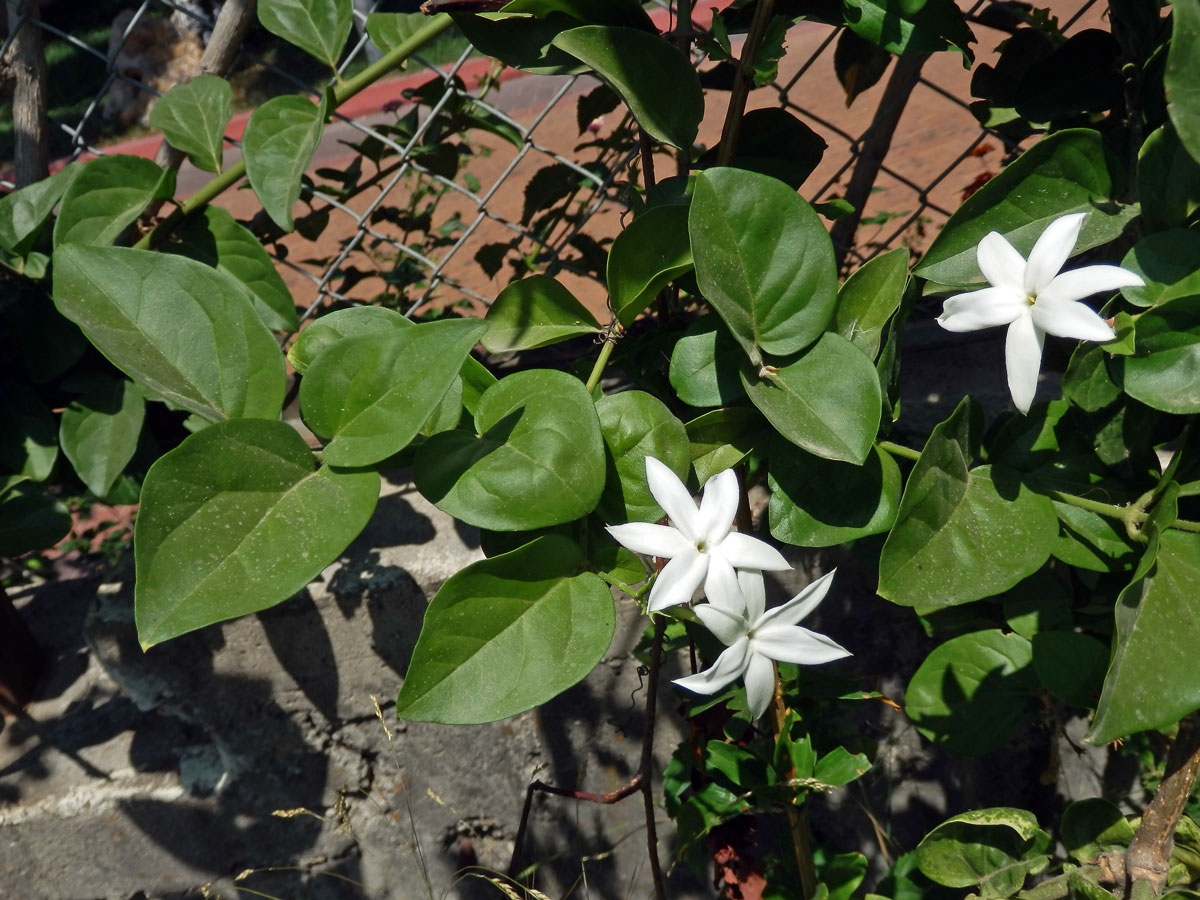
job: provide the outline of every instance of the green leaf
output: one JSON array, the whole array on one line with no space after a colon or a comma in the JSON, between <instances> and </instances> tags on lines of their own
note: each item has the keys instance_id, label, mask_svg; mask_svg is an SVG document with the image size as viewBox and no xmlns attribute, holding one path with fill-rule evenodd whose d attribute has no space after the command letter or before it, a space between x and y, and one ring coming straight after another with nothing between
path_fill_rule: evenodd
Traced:
<instances>
[{"instance_id":1,"label":"green leaf","mask_svg":"<svg viewBox=\"0 0 1200 900\"><path fill-rule=\"evenodd\" d=\"M13 473L35 481L43 481L51 475L59 448L56 424L51 412L29 385L14 381L0 380L0 422L4 423L0 431L0 473Z\"/></svg>"},{"instance_id":2,"label":"green leaf","mask_svg":"<svg viewBox=\"0 0 1200 900\"><path fill-rule=\"evenodd\" d=\"M352 22L352 0L258 0L258 19L267 30L300 48L324 63L331 69L335 69L349 34Z\"/></svg>"},{"instance_id":3,"label":"green leaf","mask_svg":"<svg viewBox=\"0 0 1200 900\"><path fill-rule=\"evenodd\" d=\"M394 13L372 12L367 15L366 28L368 36L378 49L386 53L405 42L425 25L427 18L424 14L415 11L406 13Z\"/></svg>"},{"instance_id":4,"label":"green leaf","mask_svg":"<svg viewBox=\"0 0 1200 900\"><path fill-rule=\"evenodd\" d=\"M1138 192L1143 218L1149 230L1156 231L1168 228L1185 226L1200 206L1200 163L1188 153L1171 127L1167 124L1153 132L1142 145L1138 156L1137 179Z\"/></svg>"},{"instance_id":5,"label":"green leaf","mask_svg":"<svg viewBox=\"0 0 1200 900\"><path fill-rule=\"evenodd\" d=\"M1156 409L1179 414L1200 413L1200 295L1173 301L1142 314L1136 323L1136 355L1121 357L1124 390L1131 396Z\"/></svg>"},{"instance_id":6,"label":"green leaf","mask_svg":"<svg viewBox=\"0 0 1200 900\"><path fill-rule=\"evenodd\" d=\"M1002 592L1038 570L1048 557L1059 527L1050 499L1033 493L1004 468L987 466L970 469L971 422L968 401L964 401L946 421L935 427L906 484L897 519L880 553L879 595L900 605L939 608L960 604Z\"/></svg>"},{"instance_id":7,"label":"green leaf","mask_svg":"<svg viewBox=\"0 0 1200 900\"><path fill-rule=\"evenodd\" d=\"M1195 78L1196 67L1200 60L1200 5L1192 0L1182 0L1171 5L1172 21L1171 37L1163 79L1167 100L1167 111L1182 143L1194 160L1200 163L1200 87Z\"/></svg>"},{"instance_id":8,"label":"green leaf","mask_svg":"<svg viewBox=\"0 0 1200 900\"><path fill-rule=\"evenodd\" d=\"M690 324L676 343L670 360L669 379L672 387L683 403L700 408L724 405L742 399L745 395L738 372L744 360L744 353L716 315L706 314Z\"/></svg>"},{"instance_id":9,"label":"green leaf","mask_svg":"<svg viewBox=\"0 0 1200 900\"><path fill-rule=\"evenodd\" d=\"M734 168L756 172L783 182L797 191L820 162L827 147L825 140L802 121L785 109L769 107L748 111L742 118L736 151L729 165ZM696 164L698 168L705 169L716 165L719 148L713 147L700 157Z\"/></svg>"},{"instance_id":10,"label":"green leaf","mask_svg":"<svg viewBox=\"0 0 1200 900\"><path fill-rule=\"evenodd\" d=\"M131 381L95 376L91 390L67 406L60 421L60 440L63 451L88 489L98 497L105 497L136 451L145 413L145 402L142 394Z\"/></svg>"},{"instance_id":11,"label":"green leaf","mask_svg":"<svg viewBox=\"0 0 1200 900\"><path fill-rule=\"evenodd\" d=\"M889 52L899 54L921 54L939 51L952 46L963 54L965 66L969 66L974 57L968 46L975 40L961 12L951 0L926 0L922 2L907 2L903 0L844 0L845 23L854 33Z\"/></svg>"},{"instance_id":12,"label":"green leaf","mask_svg":"<svg viewBox=\"0 0 1200 900\"><path fill-rule=\"evenodd\" d=\"M327 96L314 105L308 97L295 95L286 95L273 98L260 105L252 114L246 125L242 147L248 180L264 209L275 223L285 232L293 231L292 209L299 197L302 184L301 177L309 166L314 152L320 141L327 112Z\"/></svg>"},{"instance_id":13,"label":"green leaf","mask_svg":"<svg viewBox=\"0 0 1200 900\"><path fill-rule=\"evenodd\" d=\"M690 465L688 435L683 425L662 402L652 395L641 391L627 391L601 397L595 404L606 449L607 479L597 509L598 514L607 522L657 521L665 514L652 495L646 481L645 456L652 456L662 462L682 480L686 478Z\"/></svg>"},{"instance_id":14,"label":"green leaf","mask_svg":"<svg viewBox=\"0 0 1200 900\"><path fill-rule=\"evenodd\" d=\"M470 524L494 530L529 530L579 519L596 507L605 483L604 445L594 402L579 380L561 371L531 370L507 376L484 392L474 417L476 432L454 431L434 435L419 448L413 465L417 489L442 510Z\"/></svg>"},{"instance_id":15,"label":"green leaf","mask_svg":"<svg viewBox=\"0 0 1200 900\"><path fill-rule=\"evenodd\" d=\"M174 172L166 172L150 160L124 155L111 155L90 160L72 179L63 196L53 236L55 246L71 243L107 245L116 240L153 200L171 197L174 186Z\"/></svg>"},{"instance_id":16,"label":"green leaf","mask_svg":"<svg viewBox=\"0 0 1200 900\"><path fill-rule=\"evenodd\" d=\"M576 573L584 558L577 544L565 537L549 534L517 550L470 565L447 580L430 603L395 708L404 719L457 724L482 723L515 715L549 700L585 677L609 648L615 623L612 596L604 582L591 572Z\"/></svg>"},{"instance_id":17,"label":"green leaf","mask_svg":"<svg viewBox=\"0 0 1200 900\"><path fill-rule=\"evenodd\" d=\"M66 245L55 250L53 288L54 303L116 367L167 401L211 421L242 417L277 418L286 388L283 360L273 337L255 313L242 286L219 271L183 257L130 249Z\"/></svg>"},{"instance_id":18,"label":"green leaf","mask_svg":"<svg viewBox=\"0 0 1200 900\"><path fill-rule=\"evenodd\" d=\"M302 437L282 422L245 419L217 423L196 433L155 462L145 478L134 535L135 561L135 620L143 649L206 625L271 607L297 592L342 552L368 521L378 498L379 478L375 472L340 472L326 465L318 469Z\"/></svg>"},{"instance_id":19,"label":"green leaf","mask_svg":"<svg viewBox=\"0 0 1200 900\"><path fill-rule=\"evenodd\" d=\"M187 83L175 85L151 108L149 119L151 126L162 131L169 144L187 155L194 166L208 172L220 172L222 163L224 131L232 115L233 91L228 81L216 75L199 75Z\"/></svg>"},{"instance_id":20,"label":"green leaf","mask_svg":"<svg viewBox=\"0 0 1200 900\"><path fill-rule=\"evenodd\" d=\"M955 816L940 825L922 840L917 849L917 860L922 873L935 882L949 887L970 888L983 898L1002 898L1011 896L1023 886L1027 876L1043 871L1048 861L1045 851L1050 847L1051 839L1038 825L1032 813L1021 809L998 807L971 811Z\"/></svg>"},{"instance_id":21,"label":"green leaf","mask_svg":"<svg viewBox=\"0 0 1200 900\"><path fill-rule=\"evenodd\" d=\"M821 757L815 766L814 777L824 790L842 786L856 780L868 772L873 767L866 755L861 753L852 754L842 746L837 748Z\"/></svg>"},{"instance_id":22,"label":"green leaf","mask_svg":"<svg viewBox=\"0 0 1200 900\"><path fill-rule=\"evenodd\" d=\"M1054 500L1055 509L1060 521L1060 533L1052 550L1053 557L1077 568L1101 572L1115 571L1127 566L1135 551L1125 534L1125 529L1104 516Z\"/></svg>"},{"instance_id":23,"label":"green leaf","mask_svg":"<svg viewBox=\"0 0 1200 900\"><path fill-rule=\"evenodd\" d=\"M1120 265L1143 277L1146 282L1145 286L1122 288L1121 293L1129 302L1142 307L1157 306L1179 298L1200 294L1200 232L1181 229L1169 229L1148 235L1131 248Z\"/></svg>"},{"instance_id":24,"label":"green leaf","mask_svg":"<svg viewBox=\"0 0 1200 900\"><path fill-rule=\"evenodd\" d=\"M770 455L769 484L772 492L769 507L770 532L776 539L803 547L824 547L887 531L895 521L901 490L901 475L898 467L889 454L877 448L861 466L814 456L784 441L775 440Z\"/></svg>"},{"instance_id":25,"label":"green leaf","mask_svg":"<svg viewBox=\"0 0 1200 900\"><path fill-rule=\"evenodd\" d=\"M369 466L400 451L411 442L451 386L466 356L487 328L477 319L449 319L340 340L316 357L301 384L300 399L305 422L319 436L332 439L323 452L324 461L337 466Z\"/></svg>"},{"instance_id":26,"label":"green leaf","mask_svg":"<svg viewBox=\"0 0 1200 900\"><path fill-rule=\"evenodd\" d=\"M72 519L68 509L63 503L28 484L20 484L11 490L0 493L0 557L14 557L30 551L49 548L56 544L70 532Z\"/></svg>"},{"instance_id":27,"label":"green leaf","mask_svg":"<svg viewBox=\"0 0 1200 900\"><path fill-rule=\"evenodd\" d=\"M1115 239L1137 211L1137 206L1120 206L1116 201L1124 189L1121 165L1106 147L1100 134L1090 129L1065 129L1038 142L970 197L954 213L913 272L919 276L944 285L966 285L984 280L976 262L976 246L989 231L1000 232L1026 257L1038 237L1053 220L1070 213L1088 213L1073 252L1077 254Z\"/></svg>"},{"instance_id":28,"label":"green leaf","mask_svg":"<svg viewBox=\"0 0 1200 900\"><path fill-rule=\"evenodd\" d=\"M757 448L766 443L771 432L762 417L756 410L745 407L732 407L714 410L688 422L685 427L690 444L691 463L699 485L703 485L710 477L736 465Z\"/></svg>"},{"instance_id":29,"label":"green leaf","mask_svg":"<svg viewBox=\"0 0 1200 900\"><path fill-rule=\"evenodd\" d=\"M689 60L674 46L659 36L634 28L612 25L587 25L560 32L550 43L585 63L622 98L638 123L652 138L682 149L689 149L695 140L704 109L703 95L698 77Z\"/></svg>"},{"instance_id":30,"label":"green leaf","mask_svg":"<svg viewBox=\"0 0 1200 900\"><path fill-rule=\"evenodd\" d=\"M1114 804L1100 797L1093 797L1073 802L1063 812L1060 828L1060 836L1064 846L1070 856L1082 865L1094 862L1101 853L1125 849L1133 841L1134 829L1121 812Z\"/></svg>"},{"instance_id":31,"label":"green leaf","mask_svg":"<svg viewBox=\"0 0 1200 900\"><path fill-rule=\"evenodd\" d=\"M784 438L820 457L861 464L869 455L878 430L881 410L881 395L878 377L869 359L848 341L835 333L827 333L803 355L781 368L764 367L757 373L741 371L743 385L749 398ZM831 372L839 373L836 378L829 378Z\"/></svg>"},{"instance_id":32,"label":"green leaf","mask_svg":"<svg viewBox=\"0 0 1200 900\"><path fill-rule=\"evenodd\" d=\"M1072 631L1043 631L1033 636L1033 663L1038 679L1050 694L1067 705L1083 709L1092 709L1098 699L1109 657L1108 647L1094 637Z\"/></svg>"},{"instance_id":33,"label":"green leaf","mask_svg":"<svg viewBox=\"0 0 1200 900\"><path fill-rule=\"evenodd\" d=\"M1094 412L1113 404L1122 394L1121 388L1113 381L1107 366L1107 355L1099 344L1082 341L1073 352L1062 381L1062 391L1065 398L1086 412Z\"/></svg>"},{"instance_id":34,"label":"green leaf","mask_svg":"<svg viewBox=\"0 0 1200 900\"><path fill-rule=\"evenodd\" d=\"M247 289L257 313L270 330L293 332L299 327L294 301L274 262L251 231L237 222L227 210L208 204L201 214L192 216L177 228L174 241L165 248L213 267L232 277Z\"/></svg>"},{"instance_id":35,"label":"green leaf","mask_svg":"<svg viewBox=\"0 0 1200 900\"><path fill-rule=\"evenodd\" d=\"M0 197L0 249L19 257L26 256L34 247L45 223L74 178L82 168L82 163L72 162L54 175Z\"/></svg>"},{"instance_id":36,"label":"green leaf","mask_svg":"<svg viewBox=\"0 0 1200 900\"><path fill-rule=\"evenodd\" d=\"M1167 529L1159 537L1157 559L1148 574L1133 581L1117 600L1115 648L1088 741L1100 745L1138 731L1166 728L1200 706L1200 678L1194 663L1195 648L1200 640L1200 620L1191 608L1200 589L1200 535Z\"/></svg>"},{"instance_id":37,"label":"green leaf","mask_svg":"<svg viewBox=\"0 0 1200 900\"><path fill-rule=\"evenodd\" d=\"M991 629L959 635L938 646L922 663L910 681L905 696L905 711L920 732L932 742L956 754L973 756L991 752L1002 747L1038 714L1037 684L1032 667L1032 648L1029 640L1016 634Z\"/></svg>"},{"instance_id":38,"label":"green leaf","mask_svg":"<svg viewBox=\"0 0 1200 900\"><path fill-rule=\"evenodd\" d=\"M557 75L577 74L587 71L587 67L573 56L551 45L555 37L566 30L580 25L581 21L571 17L553 15L546 19L538 19L522 16L502 18L486 15L453 13L452 17L458 27L476 49L484 55L496 58L509 66L534 74Z\"/></svg>"},{"instance_id":39,"label":"green leaf","mask_svg":"<svg viewBox=\"0 0 1200 900\"><path fill-rule=\"evenodd\" d=\"M599 333L603 330L592 314L558 280L546 275L536 274L509 284L496 298L485 316L488 328L481 342L488 351L494 353L530 349L545 346L585 334Z\"/></svg>"},{"instance_id":40,"label":"green leaf","mask_svg":"<svg viewBox=\"0 0 1200 900\"><path fill-rule=\"evenodd\" d=\"M697 280L704 297L710 302L755 364L761 361L761 352L783 356L800 350L815 342L833 317L837 287L833 249L827 232L814 210L786 184L756 173L724 168L701 172L696 178L689 223Z\"/></svg>"},{"instance_id":41,"label":"green leaf","mask_svg":"<svg viewBox=\"0 0 1200 900\"><path fill-rule=\"evenodd\" d=\"M688 208L681 205L663 205L645 210L617 235L611 246L607 266L607 282L610 304L622 326L629 327L640 313L652 303L659 291L676 278L692 269L692 255L688 232Z\"/></svg>"},{"instance_id":42,"label":"green leaf","mask_svg":"<svg viewBox=\"0 0 1200 900\"><path fill-rule=\"evenodd\" d=\"M874 360L878 354L884 328L891 317L899 307L908 279L909 250L900 248L873 258L858 269L844 282L838 293L833 328Z\"/></svg>"}]
</instances>

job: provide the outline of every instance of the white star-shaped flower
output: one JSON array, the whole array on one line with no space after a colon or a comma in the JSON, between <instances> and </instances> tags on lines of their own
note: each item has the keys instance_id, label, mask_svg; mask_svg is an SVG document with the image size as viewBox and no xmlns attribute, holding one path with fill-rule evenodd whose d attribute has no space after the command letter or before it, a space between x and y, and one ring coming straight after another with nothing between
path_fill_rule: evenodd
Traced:
<instances>
[{"instance_id":1,"label":"white star-shaped flower","mask_svg":"<svg viewBox=\"0 0 1200 900\"><path fill-rule=\"evenodd\" d=\"M1093 310L1079 301L1094 294L1144 284L1139 275L1114 265L1097 265L1059 272L1072 252L1086 214L1081 213L1062 216L1051 223L1037 239L1027 262L999 232L988 233L977 246L978 265L991 287L949 297L937 322L949 331L964 332L1007 324L1006 364L1009 389L1015 405L1022 413L1028 412L1036 390L1045 334L1101 342L1112 341L1115 335L1111 326Z\"/></svg>"},{"instance_id":2,"label":"white star-shaped flower","mask_svg":"<svg viewBox=\"0 0 1200 900\"><path fill-rule=\"evenodd\" d=\"M821 664L849 656L849 652L829 638L797 624L820 603L827 593L834 571L828 573L810 584L788 603L765 611L765 588L762 573L755 571L740 571L733 582L722 582L708 594L709 603L694 607L695 613L712 633L727 646L709 669L674 681L677 685L700 694L713 694L739 678L744 678L749 710L756 719L767 709L775 689L775 661L810 665Z\"/></svg>"},{"instance_id":3,"label":"white star-shaped flower","mask_svg":"<svg viewBox=\"0 0 1200 900\"><path fill-rule=\"evenodd\" d=\"M671 606L689 602L700 583L705 583L707 594L718 579L733 580L735 567L775 571L792 568L779 551L755 537L731 531L740 498L737 476L730 469L710 477L704 486L702 500L698 509L686 487L670 468L656 458L646 456L647 485L655 499L666 513L674 527L640 522L607 526L607 530L620 544L636 552L669 560L654 583L649 599L648 611L655 613Z\"/></svg>"}]
</instances>

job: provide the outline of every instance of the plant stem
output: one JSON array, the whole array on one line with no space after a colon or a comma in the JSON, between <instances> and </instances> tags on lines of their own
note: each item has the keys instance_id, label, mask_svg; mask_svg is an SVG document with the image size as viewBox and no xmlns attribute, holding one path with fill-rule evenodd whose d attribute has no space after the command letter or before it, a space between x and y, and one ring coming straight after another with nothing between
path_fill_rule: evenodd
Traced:
<instances>
[{"instance_id":1,"label":"plant stem","mask_svg":"<svg viewBox=\"0 0 1200 900\"><path fill-rule=\"evenodd\" d=\"M736 67L737 72L732 89L721 136L716 166L727 166L733 159L738 141L742 119L753 79L750 69L760 47L774 10L774 0L757 0L753 18Z\"/></svg>"},{"instance_id":2,"label":"plant stem","mask_svg":"<svg viewBox=\"0 0 1200 900\"><path fill-rule=\"evenodd\" d=\"M662 657L662 646L668 619L664 616L658 616L654 621L654 631L646 680L647 696L644 717L642 748L638 777L642 779L641 786L647 831L647 848L656 900L666 900L659 857L656 825L653 801L653 752L658 680Z\"/></svg>"},{"instance_id":3,"label":"plant stem","mask_svg":"<svg viewBox=\"0 0 1200 900\"><path fill-rule=\"evenodd\" d=\"M617 323L614 318L589 377L584 387L590 395L598 384L612 352L615 342L613 336L614 327Z\"/></svg>"},{"instance_id":4,"label":"plant stem","mask_svg":"<svg viewBox=\"0 0 1200 900\"><path fill-rule=\"evenodd\" d=\"M331 109L335 109L349 99L402 64L412 55L453 25L451 17L445 13L437 15L410 37L385 54L382 58L353 77L332 87ZM245 156L215 177L178 206L176 210L133 246L137 249L148 249L161 241L181 220L204 206L245 176Z\"/></svg>"},{"instance_id":5,"label":"plant stem","mask_svg":"<svg viewBox=\"0 0 1200 900\"><path fill-rule=\"evenodd\" d=\"M817 881L813 860L812 838L804 811L790 803L784 808L797 866L803 900L813 897L816 889ZM790 739L785 735L787 719L787 708L783 699L781 682L776 671L775 691L770 705L769 712L777 741ZM792 777L793 772L789 772L787 777Z\"/></svg>"},{"instance_id":6,"label":"plant stem","mask_svg":"<svg viewBox=\"0 0 1200 900\"><path fill-rule=\"evenodd\" d=\"M892 455L915 461L920 458L920 451L915 450L889 441L884 440L876 442L877 447L884 450Z\"/></svg>"}]
</instances>

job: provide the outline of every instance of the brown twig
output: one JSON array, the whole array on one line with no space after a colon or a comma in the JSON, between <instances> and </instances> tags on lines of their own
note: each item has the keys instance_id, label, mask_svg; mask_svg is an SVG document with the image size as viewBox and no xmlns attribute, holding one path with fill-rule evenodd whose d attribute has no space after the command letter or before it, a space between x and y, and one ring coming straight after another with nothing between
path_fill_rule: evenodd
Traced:
<instances>
[{"instance_id":1,"label":"brown twig","mask_svg":"<svg viewBox=\"0 0 1200 900\"><path fill-rule=\"evenodd\" d=\"M736 73L722 131L716 165L727 167L734 157L746 104L753 80L751 68L754 59L757 54L774 10L774 0L758 0L740 58L736 64Z\"/></svg>"},{"instance_id":2,"label":"brown twig","mask_svg":"<svg viewBox=\"0 0 1200 900\"><path fill-rule=\"evenodd\" d=\"M1193 712L1180 723L1178 733L1168 752L1166 763L1166 774L1144 814L1133 840L1125 854L1124 875L1131 896L1138 881L1147 882L1153 890L1153 895L1159 895L1166 883L1175 830L1200 770L1200 717Z\"/></svg>"},{"instance_id":3,"label":"brown twig","mask_svg":"<svg viewBox=\"0 0 1200 900\"><path fill-rule=\"evenodd\" d=\"M790 802L785 808L789 834L791 839L797 866L803 900L809 900L815 893L817 882L813 859L812 837L804 811ZM787 725L787 708L783 698L781 681L776 673L775 691L771 701L770 710L771 721L777 738L787 740L785 732ZM790 771L785 776L789 778L794 777L794 772Z\"/></svg>"},{"instance_id":4,"label":"brown twig","mask_svg":"<svg viewBox=\"0 0 1200 900\"><path fill-rule=\"evenodd\" d=\"M48 143L46 125L47 72L40 31L33 19L37 18L39 0L6 0L8 30L13 37L0 67L3 71L3 81L12 81L15 171L15 183L18 188L37 182L49 175Z\"/></svg>"},{"instance_id":5,"label":"brown twig","mask_svg":"<svg viewBox=\"0 0 1200 900\"><path fill-rule=\"evenodd\" d=\"M835 250L835 258L840 269L851 248L864 208L889 149L893 136L909 97L919 79L921 70L929 55L899 56L872 121L863 138L862 145L844 198L853 208L853 212L833 223L830 234Z\"/></svg>"}]
</instances>

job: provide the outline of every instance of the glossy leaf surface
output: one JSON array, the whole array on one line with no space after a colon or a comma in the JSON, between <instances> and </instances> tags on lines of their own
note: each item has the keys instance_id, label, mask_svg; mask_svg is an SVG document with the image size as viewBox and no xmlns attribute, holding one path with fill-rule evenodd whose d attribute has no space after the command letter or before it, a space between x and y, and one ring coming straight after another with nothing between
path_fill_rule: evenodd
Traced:
<instances>
[{"instance_id":1,"label":"glossy leaf surface","mask_svg":"<svg viewBox=\"0 0 1200 900\"><path fill-rule=\"evenodd\" d=\"M909 254L907 248L898 248L871 259L851 274L839 289L833 328L874 360L878 354L884 327L899 307L908 278L908 264Z\"/></svg>"},{"instance_id":2,"label":"glossy leaf surface","mask_svg":"<svg viewBox=\"0 0 1200 900\"><path fill-rule=\"evenodd\" d=\"M171 196L175 178L149 160L127 155L111 155L90 160L72 179L63 196L53 234L55 246L70 243L107 245L116 240L153 200Z\"/></svg>"},{"instance_id":3,"label":"glossy leaf surface","mask_svg":"<svg viewBox=\"0 0 1200 900\"><path fill-rule=\"evenodd\" d=\"M1182 229L1170 229L1149 234L1132 247L1120 264L1139 275L1147 282L1144 286L1123 288L1120 293L1132 303L1140 307L1157 306L1175 299L1200 294L1200 232Z\"/></svg>"},{"instance_id":4,"label":"glossy leaf surface","mask_svg":"<svg viewBox=\"0 0 1200 900\"><path fill-rule=\"evenodd\" d=\"M486 314L487 330L480 343L491 353L531 349L552 344L577 336L603 331L594 316L559 281L549 276L536 274L509 284L496 298Z\"/></svg>"},{"instance_id":5,"label":"glossy leaf surface","mask_svg":"<svg viewBox=\"0 0 1200 900\"><path fill-rule=\"evenodd\" d=\"M616 524L634 521L657 521L665 514L650 492L646 479L645 456L652 456L667 465L681 480L685 480L690 466L688 435L683 425L658 398L641 391L626 391L601 397L595 404L606 448L607 478L597 511L606 522Z\"/></svg>"},{"instance_id":6,"label":"glossy leaf surface","mask_svg":"<svg viewBox=\"0 0 1200 900\"><path fill-rule=\"evenodd\" d=\"M258 19L267 30L302 49L327 65L330 69L335 69L349 34L352 21L352 0L258 0Z\"/></svg>"},{"instance_id":7,"label":"glossy leaf surface","mask_svg":"<svg viewBox=\"0 0 1200 900\"><path fill-rule=\"evenodd\" d=\"M242 417L277 418L285 392L283 359L273 337L256 314L243 287L224 274L187 258L130 249L67 245L55 251L53 291L56 307L83 330L91 342L117 367L170 402L211 421Z\"/></svg>"},{"instance_id":8,"label":"glossy leaf surface","mask_svg":"<svg viewBox=\"0 0 1200 900\"><path fill-rule=\"evenodd\" d=\"M688 232L688 209L681 205L663 205L648 209L634 219L613 239L607 264L607 281L610 297L610 305L623 327L629 327L639 314L653 303L657 293L674 279L692 268L692 255Z\"/></svg>"},{"instance_id":9,"label":"glossy leaf surface","mask_svg":"<svg viewBox=\"0 0 1200 900\"><path fill-rule=\"evenodd\" d=\"M293 229L292 209L299 197L302 185L301 176L309 166L314 152L321 139L326 111L324 98L319 105L304 96L286 95L270 99L255 109L247 123L242 146L248 180L264 209L275 223L286 233Z\"/></svg>"},{"instance_id":10,"label":"glossy leaf surface","mask_svg":"<svg viewBox=\"0 0 1200 900\"><path fill-rule=\"evenodd\" d=\"M99 498L107 495L113 484L135 453L145 414L145 402L141 393L132 382L110 378L96 378L91 391L67 405L60 420L60 441L63 451L88 489Z\"/></svg>"},{"instance_id":11,"label":"glossy leaf surface","mask_svg":"<svg viewBox=\"0 0 1200 900\"><path fill-rule=\"evenodd\" d=\"M1167 111L1182 143L1195 161L1200 162L1200 86L1195 77L1197 65L1200 61L1200 5L1190 2L1172 3L1172 34L1163 78L1167 99Z\"/></svg>"},{"instance_id":12,"label":"glossy leaf surface","mask_svg":"<svg viewBox=\"0 0 1200 900\"><path fill-rule=\"evenodd\" d=\"M148 472L141 495L141 511L135 524L135 617L140 641L145 648L203 626L274 606L294 594L337 557L366 524L377 502L380 476L373 472L340 472L326 465L318 469L303 439L287 424L262 420L234 420L205 428L159 459Z\"/></svg>"},{"instance_id":13,"label":"glossy leaf surface","mask_svg":"<svg viewBox=\"0 0 1200 900\"><path fill-rule=\"evenodd\" d=\"M1129 395L1156 409L1181 414L1200 412L1200 295L1174 301L1144 313L1137 322L1135 355L1122 358L1123 384Z\"/></svg>"},{"instance_id":14,"label":"glossy leaf surface","mask_svg":"<svg viewBox=\"0 0 1200 900\"><path fill-rule=\"evenodd\" d=\"M1014 895L1024 884L1027 877L1044 869L1048 861L1047 852L1051 847L1050 835L1040 829L1033 814L1025 810L1006 807L972 810L953 817L939 826L921 841L917 850L917 860L922 873L938 884L958 888L970 888L982 898L1004 898Z\"/></svg>"},{"instance_id":15,"label":"glossy leaf surface","mask_svg":"<svg viewBox=\"0 0 1200 900\"><path fill-rule=\"evenodd\" d=\"M690 444L690 453L697 484L702 485L712 476L739 463L755 449L768 441L771 431L764 419L756 410L745 407L730 407L711 411L688 422L685 426Z\"/></svg>"},{"instance_id":16,"label":"glossy leaf surface","mask_svg":"<svg viewBox=\"0 0 1200 900\"><path fill-rule=\"evenodd\" d=\"M151 126L160 130L171 145L187 155L192 164L202 170L215 173L221 171L224 131L232 115L233 93L230 84L223 78L213 75L198 75L188 82L174 86L152 107L149 116Z\"/></svg>"},{"instance_id":17,"label":"glossy leaf surface","mask_svg":"<svg viewBox=\"0 0 1200 900\"><path fill-rule=\"evenodd\" d=\"M746 395L738 373L745 360L745 354L717 316L708 313L691 323L676 343L671 358L669 369L669 380L680 400L689 405L700 408L718 406L737 401Z\"/></svg>"}]
</instances>

